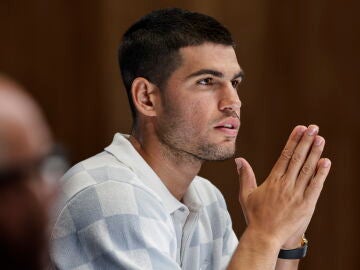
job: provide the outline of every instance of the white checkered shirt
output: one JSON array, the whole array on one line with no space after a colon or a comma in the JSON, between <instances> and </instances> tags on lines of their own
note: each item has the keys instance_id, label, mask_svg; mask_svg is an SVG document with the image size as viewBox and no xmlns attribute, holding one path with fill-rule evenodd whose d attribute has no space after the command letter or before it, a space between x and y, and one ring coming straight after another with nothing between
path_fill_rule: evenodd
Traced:
<instances>
[{"instance_id":1,"label":"white checkered shirt","mask_svg":"<svg viewBox=\"0 0 360 270\"><path fill-rule=\"evenodd\" d=\"M156 270L195 269L225 269L238 242L232 228L231 220L223 197L219 190L207 180L197 176L192 182L181 203L171 194L159 178L128 141L128 136L117 133L110 146L101 153L77 164L66 173L62 180L62 198L52 234L52 255L53 266L57 269L98 270L117 269L152 269Z\"/></svg>"}]
</instances>

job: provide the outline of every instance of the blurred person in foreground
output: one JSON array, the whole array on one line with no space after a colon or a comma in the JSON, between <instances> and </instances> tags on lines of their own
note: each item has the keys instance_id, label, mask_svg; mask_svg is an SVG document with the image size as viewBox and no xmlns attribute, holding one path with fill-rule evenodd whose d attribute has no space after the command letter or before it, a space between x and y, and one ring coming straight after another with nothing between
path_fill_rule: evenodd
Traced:
<instances>
[{"instance_id":1,"label":"blurred person in foreground","mask_svg":"<svg viewBox=\"0 0 360 270\"><path fill-rule=\"evenodd\" d=\"M53 144L48 127L37 105L29 95L25 93L19 85L7 77L0 74L0 269L22 269L37 270L44 269L48 261L48 221L49 208L52 204L57 189L54 181L60 176L59 159L52 151Z\"/></svg>"},{"instance_id":2,"label":"blurred person in foreground","mask_svg":"<svg viewBox=\"0 0 360 270\"><path fill-rule=\"evenodd\" d=\"M241 102L237 91L244 74L238 63L234 49L234 42L228 30L212 17L179 9L166 9L152 12L142 18L128 29L124 36L119 52L120 67L133 115L133 128L130 135L117 133L112 143L103 152L76 165L66 173L63 179L64 197L53 233L53 249L52 256L56 269L152 269L156 270L195 269L237 269L246 270L297 269L299 260L305 256L307 245L304 235L312 216L324 182L330 168L330 160L321 158L325 142L319 134L317 125L297 126L292 132L279 159L268 177L261 185L257 186L254 174L248 162L242 158L236 158L240 181L240 193L239 198L248 226L238 241L223 197L218 189L207 180L197 175L204 162L229 159L234 156L236 138L239 130Z\"/></svg>"}]
</instances>

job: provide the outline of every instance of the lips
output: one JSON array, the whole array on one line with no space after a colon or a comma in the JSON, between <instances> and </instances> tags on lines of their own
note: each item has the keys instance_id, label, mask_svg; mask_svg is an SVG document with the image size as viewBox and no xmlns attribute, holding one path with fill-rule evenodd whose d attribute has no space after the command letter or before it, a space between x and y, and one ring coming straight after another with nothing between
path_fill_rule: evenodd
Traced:
<instances>
[{"instance_id":1,"label":"lips","mask_svg":"<svg viewBox=\"0 0 360 270\"><path fill-rule=\"evenodd\" d=\"M238 130L239 130L240 122L238 119L234 118L228 118L216 124L215 129L219 130L220 131L226 135L232 137L237 136Z\"/></svg>"}]
</instances>

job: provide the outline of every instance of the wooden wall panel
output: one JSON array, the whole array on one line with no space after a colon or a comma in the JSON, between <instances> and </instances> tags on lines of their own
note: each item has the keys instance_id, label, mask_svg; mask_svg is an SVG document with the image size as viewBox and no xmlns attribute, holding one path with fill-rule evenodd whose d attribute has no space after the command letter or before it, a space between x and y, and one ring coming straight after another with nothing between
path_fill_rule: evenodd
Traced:
<instances>
[{"instance_id":1,"label":"wooden wall panel","mask_svg":"<svg viewBox=\"0 0 360 270\"><path fill-rule=\"evenodd\" d=\"M246 78L240 90L240 95L244 105L242 111L242 126L238 143L238 154L248 159L254 167L260 183L266 177L277 157L293 125L316 123L320 125L321 133L327 140L326 155L333 160L333 168L327 182L308 232L310 246L308 258L302 263L301 269L360 269L360 264L357 258L360 222L358 154L360 149L359 95L359 31L358 4L354 1L341 4L336 0L302 1L222 1L218 0L152 1L62 1L58 0L4 1L0 1L0 71L7 73L22 82L38 100L47 115L56 137L67 145L72 154L72 161L76 162L99 151L111 141L114 131L128 132L131 124L130 113L124 88L120 80L116 57L118 44L124 31L139 17L152 10L163 7L176 6L203 12L215 17L229 28L238 44L237 51L239 62L246 72ZM245 225L237 200L238 183L234 164L232 160L205 165L201 172L203 176L210 178L223 192L232 215L236 232L240 235Z\"/></svg>"}]
</instances>

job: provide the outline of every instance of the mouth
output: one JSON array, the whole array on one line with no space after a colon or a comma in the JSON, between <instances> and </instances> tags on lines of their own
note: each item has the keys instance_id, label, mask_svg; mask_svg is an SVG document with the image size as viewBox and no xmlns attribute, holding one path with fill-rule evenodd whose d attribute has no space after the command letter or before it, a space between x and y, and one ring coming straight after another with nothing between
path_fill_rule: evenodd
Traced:
<instances>
[{"instance_id":1,"label":"mouth","mask_svg":"<svg viewBox=\"0 0 360 270\"><path fill-rule=\"evenodd\" d=\"M237 136L240 125L240 123L239 119L234 118L232 117L233 118L228 118L224 120L217 124L214 128L229 137L235 137Z\"/></svg>"}]
</instances>

